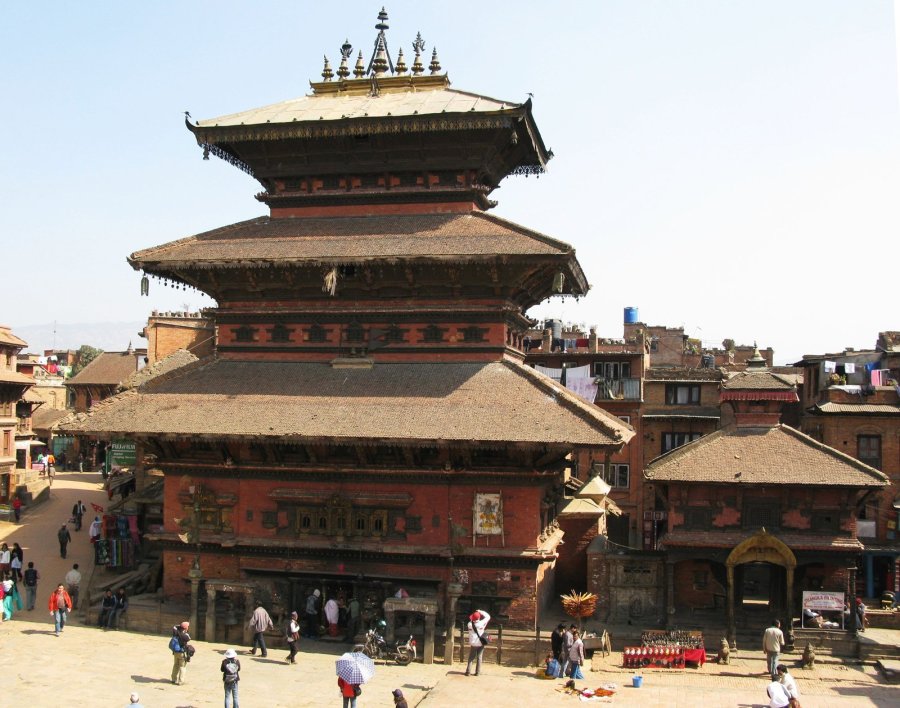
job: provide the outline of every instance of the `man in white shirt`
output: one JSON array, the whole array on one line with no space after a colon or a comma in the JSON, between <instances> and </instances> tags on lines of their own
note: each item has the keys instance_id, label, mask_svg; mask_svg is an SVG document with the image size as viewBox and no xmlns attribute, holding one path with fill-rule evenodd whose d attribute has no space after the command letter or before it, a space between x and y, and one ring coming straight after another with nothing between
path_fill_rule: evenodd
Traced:
<instances>
[{"instance_id":1,"label":"man in white shirt","mask_svg":"<svg viewBox=\"0 0 900 708\"><path fill-rule=\"evenodd\" d=\"M78 569L79 565L75 563L70 571L65 576L65 581L70 598L72 602L72 610L77 609L80 585L82 579L82 575Z\"/></svg>"},{"instance_id":2,"label":"man in white shirt","mask_svg":"<svg viewBox=\"0 0 900 708\"><path fill-rule=\"evenodd\" d=\"M793 676L788 671L787 667L783 664L779 664L776 669L779 680L788 693L789 698L799 700L799 690L796 682Z\"/></svg>"},{"instance_id":3,"label":"man in white shirt","mask_svg":"<svg viewBox=\"0 0 900 708\"><path fill-rule=\"evenodd\" d=\"M787 708L790 704L790 698L786 688L775 679L767 687L767 695L770 697L769 708Z\"/></svg>"},{"instance_id":4,"label":"man in white shirt","mask_svg":"<svg viewBox=\"0 0 900 708\"><path fill-rule=\"evenodd\" d=\"M473 662L475 663L475 668L474 675L477 676L480 674L484 649L487 643L484 633L487 625L491 618L487 612L482 610L476 610L470 616L467 626L469 633L468 637L470 649L467 667L465 674L468 677L471 673Z\"/></svg>"},{"instance_id":5,"label":"man in white shirt","mask_svg":"<svg viewBox=\"0 0 900 708\"><path fill-rule=\"evenodd\" d=\"M781 650L785 642L785 638L781 629L781 625L780 620L776 619L770 627L765 630L763 640L763 649L766 655L767 661L767 669L773 682L778 680L776 668Z\"/></svg>"}]
</instances>

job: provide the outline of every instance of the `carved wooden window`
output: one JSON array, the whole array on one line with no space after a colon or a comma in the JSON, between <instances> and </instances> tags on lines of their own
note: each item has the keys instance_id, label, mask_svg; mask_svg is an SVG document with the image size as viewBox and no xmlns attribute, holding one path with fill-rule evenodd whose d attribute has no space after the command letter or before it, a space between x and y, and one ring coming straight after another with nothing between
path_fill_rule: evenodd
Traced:
<instances>
[{"instance_id":1,"label":"carved wooden window","mask_svg":"<svg viewBox=\"0 0 900 708\"><path fill-rule=\"evenodd\" d=\"M354 532L358 535L366 535L368 531L369 527L367 515L364 513L357 512L354 516Z\"/></svg>"},{"instance_id":2,"label":"carved wooden window","mask_svg":"<svg viewBox=\"0 0 900 708\"><path fill-rule=\"evenodd\" d=\"M811 530L819 532L826 532L837 533L840 529L840 516L838 511L813 511L811 519Z\"/></svg>"},{"instance_id":3,"label":"carved wooden window","mask_svg":"<svg viewBox=\"0 0 900 708\"><path fill-rule=\"evenodd\" d=\"M462 329L463 338L463 342L469 343L484 342L487 329L474 326L470 326Z\"/></svg>"},{"instance_id":4,"label":"carved wooden window","mask_svg":"<svg viewBox=\"0 0 900 708\"><path fill-rule=\"evenodd\" d=\"M686 529L699 530L710 530L712 523L712 510L708 508L687 508L684 512L684 526Z\"/></svg>"},{"instance_id":5,"label":"carved wooden window","mask_svg":"<svg viewBox=\"0 0 900 708\"><path fill-rule=\"evenodd\" d=\"M386 533L388 512L385 510L381 510L371 513L371 534L375 536L384 536Z\"/></svg>"},{"instance_id":6,"label":"carved wooden window","mask_svg":"<svg viewBox=\"0 0 900 708\"><path fill-rule=\"evenodd\" d=\"M327 515L322 514L318 517L317 524L318 531L321 533L327 533L329 529L328 519Z\"/></svg>"},{"instance_id":7,"label":"carved wooden window","mask_svg":"<svg viewBox=\"0 0 900 708\"><path fill-rule=\"evenodd\" d=\"M269 331L271 342L290 342L293 330L281 324L275 324Z\"/></svg>"},{"instance_id":8,"label":"carved wooden window","mask_svg":"<svg viewBox=\"0 0 900 708\"><path fill-rule=\"evenodd\" d=\"M768 529L776 529L780 527L781 523L781 510L777 503L773 501L764 502L762 501L753 501L745 504L742 516L742 524L744 528L753 529L758 529L764 527Z\"/></svg>"},{"instance_id":9,"label":"carved wooden window","mask_svg":"<svg viewBox=\"0 0 900 708\"><path fill-rule=\"evenodd\" d=\"M254 342L257 329L244 325L235 329L235 341L240 342Z\"/></svg>"},{"instance_id":10,"label":"carved wooden window","mask_svg":"<svg viewBox=\"0 0 900 708\"><path fill-rule=\"evenodd\" d=\"M395 326L391 326L384 335L384 341L387 343L404 343L407 330Z\"/></svg>"},{"instance_id":11,"label":"carved wooden window","mask_svg":"<svg viewBox=\"0 0 900 708\"><path fill-rule=\"evenodd\" d=\"M365 330L359 323L353 323L348 326L346 332L346 341L349 343L363 343L365 340Z\"/></svg>"},{"instance_id":12,"label":"carved wooden window","mask_svg":"<svg viewBox=\"0 0 900 708\"><path fill-rule=\"evenodd\" d=\"M440 343L444 341L444 335L447 330L436 326L437 325L430 325L420 330L422 342L427 343Z\"/></svg>"},{"instance_id":13,"label":"carved wooden window","mask_svg":"<svg viewBox=\"0 0 900 708\"><path fill-rule=\"evenodd\" d=\"M857 435L858 451L858 459L862 462L880 470L882 465L882 448L880 435Z\"/></svg>"},{"instance_id":14,"label":"carved wooden window","mask_svg":"<svg viewBox=\"0 0 900 708\"><path fill-rule=\"evenodd\" d=\"M308 331L308 338L310 342L317 343L323 343L327 341L327 331L321 326L316 324L311 326Z\"/></svg>"}]
</instances>

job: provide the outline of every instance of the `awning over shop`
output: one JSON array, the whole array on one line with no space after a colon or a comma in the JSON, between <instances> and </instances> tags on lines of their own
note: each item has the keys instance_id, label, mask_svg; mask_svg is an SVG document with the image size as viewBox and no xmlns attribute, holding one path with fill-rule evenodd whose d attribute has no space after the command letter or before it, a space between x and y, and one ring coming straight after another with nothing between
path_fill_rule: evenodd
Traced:
<instances>
[{"instance_id":1,"label":"awning over shop","mask_svg":"<svg viewBox=\"0 0 900 708\"><path fill-rule=\"evenodd\" d=\"M28 450L34 447L47 447L46 443L39 440L20 440L15 442L15 446L17 450Z\"/></svg>"}]
</instances>

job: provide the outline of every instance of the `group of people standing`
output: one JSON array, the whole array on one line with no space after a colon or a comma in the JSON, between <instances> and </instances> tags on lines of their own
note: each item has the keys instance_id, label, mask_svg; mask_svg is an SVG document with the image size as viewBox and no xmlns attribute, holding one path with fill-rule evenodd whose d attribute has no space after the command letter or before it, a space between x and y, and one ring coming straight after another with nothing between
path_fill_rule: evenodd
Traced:
<instances>
[{"instance_id":1,"label":"group of people standing","mask_svg":"<svg viewBox=\"0 0 900 708\"><path fill-rule=\"evenodd\" d=\"M569 677L575 679L584 679L582 668L585 661L585 652L581 633L575 624L571 624L568 628L561 622L551 634L551 655L546 661L546 675L558 678Z\"/></svg>"},{"instance_id":2,"label":"group of people standing","mask_svg":"<svg viewBox=\"0 0 900 708\"><path fill-rule=\"evenodd\" d=\"M0 622L12 619L14 612L22 609L22 602L17 585L23 580L22 566L25 553L18 543L14 543L11 550L6 542L0 545Z\"/></svg>"}]
</instances>

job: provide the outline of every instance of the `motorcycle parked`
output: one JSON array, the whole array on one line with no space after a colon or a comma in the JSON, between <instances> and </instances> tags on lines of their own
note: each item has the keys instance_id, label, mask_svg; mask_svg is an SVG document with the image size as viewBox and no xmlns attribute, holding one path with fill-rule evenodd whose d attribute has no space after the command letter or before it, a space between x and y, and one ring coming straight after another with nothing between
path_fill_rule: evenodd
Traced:
<instances>
[{"instance_id":1,"label":"motorcycle parked","mask_svg":"<svg viewBox=\"0 0 900 708\"><path fill-rule=\"evenodd\" d=\"M390 647L383 637L373 629L369 629L366 634L365 643L355 647L354 651L360 651L374 660L393 660L404 667L417 658L416 642L411 634L405 644L398 640L393 647Z\"/></svg>"}]
</instances>

